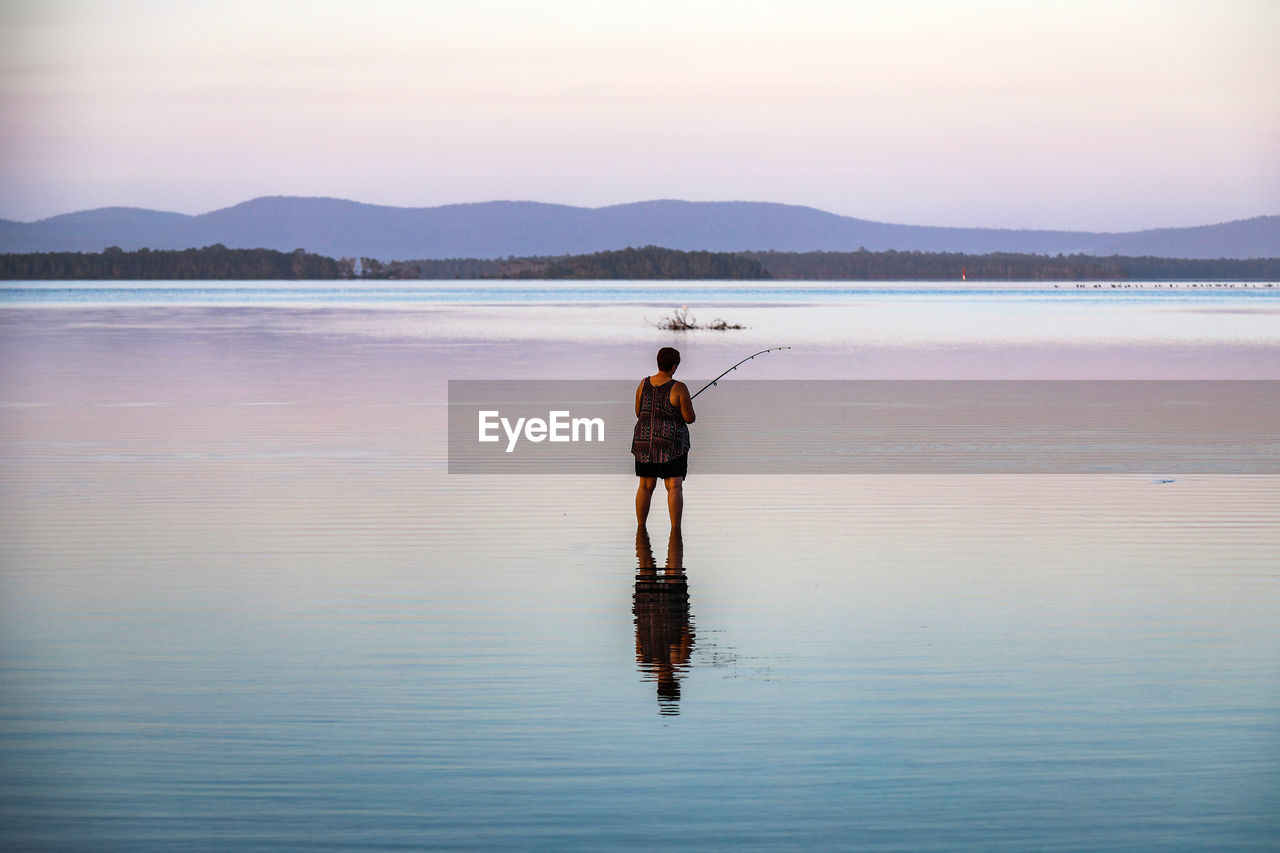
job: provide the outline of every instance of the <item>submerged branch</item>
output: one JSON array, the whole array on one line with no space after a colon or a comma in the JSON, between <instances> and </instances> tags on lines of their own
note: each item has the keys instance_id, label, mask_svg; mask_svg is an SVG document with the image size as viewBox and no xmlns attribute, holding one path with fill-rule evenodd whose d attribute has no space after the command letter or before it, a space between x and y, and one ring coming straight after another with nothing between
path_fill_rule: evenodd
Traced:
<instances>
[{"instance_id":1,"label":"submerged branch","mask_svg":"<svg viewBox=\"0 0 1280 853\"><path fill-rule=\"evenodd\" d=\"M699 323L689 312L688 305L676 309L656 323L650 323L660 329L671 331L703 330L715 330L719 331L741 329L747 328L739 324L731 324L724 320L719 318L708 323Z\"/></svg>"}]
</instances>

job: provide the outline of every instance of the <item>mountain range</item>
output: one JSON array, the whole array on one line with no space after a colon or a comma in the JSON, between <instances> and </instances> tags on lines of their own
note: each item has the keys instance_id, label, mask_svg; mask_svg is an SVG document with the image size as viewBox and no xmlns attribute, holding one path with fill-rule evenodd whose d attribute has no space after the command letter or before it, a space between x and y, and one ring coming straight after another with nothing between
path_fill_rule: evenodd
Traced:
<instances>
[{"instance_id":1,"label":"mountain range","mask_svg":"<svg viewBox=\"0 0 1280 853\"><path fill-rule=\"evenodd\" d=\"M1147 256L1178 258L1280 258L1280 216L1264 216L1213 225L1117 233L1097 232L938 227L889 224L831 214L811 207L761 202L699 202L659 200L592 208L524 201L497 201L416 208L371 205L336 198L262 197L198 216L117 206L60 215L30 223L0 220L0 252L101 251L110 245L125 249L181 249L219 244L232 248L301 249L334 257L368 257L383 260L567 255L650 245L682 250L787 252L885 250L983 254L997 252Z\"/></svg>"}]
</instances>

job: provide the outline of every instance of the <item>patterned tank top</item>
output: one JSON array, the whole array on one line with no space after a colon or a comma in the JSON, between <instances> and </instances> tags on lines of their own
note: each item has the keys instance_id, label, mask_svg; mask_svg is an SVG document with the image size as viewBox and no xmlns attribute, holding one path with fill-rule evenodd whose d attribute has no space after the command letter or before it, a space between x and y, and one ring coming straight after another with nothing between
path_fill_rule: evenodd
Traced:
<instances>
[{"instance_id":1,"label":"patterned tank top","mask_svg":"<svg viewBox=\"0 0 1280 853\"><path fill-rule=\"evenodd\" d=\"M660 464L669 462L687 454L691 445L688 427L678 407L670 404L670 395L674 378L655 388L646 376L642 383L639 415L634 431L631 452L639 462Z\"/></svg>"}]
</instances>

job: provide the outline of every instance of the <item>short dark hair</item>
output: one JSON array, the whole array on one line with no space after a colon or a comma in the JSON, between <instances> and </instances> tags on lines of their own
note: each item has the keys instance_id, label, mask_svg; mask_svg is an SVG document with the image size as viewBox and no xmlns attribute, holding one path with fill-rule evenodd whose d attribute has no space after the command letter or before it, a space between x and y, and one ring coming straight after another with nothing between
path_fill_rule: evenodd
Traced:
<instances>
[{"instance_id":1,"label":"short dark hair","mask_svg":"<svg viewBox=\"0 0 1280 853\"><path fill-rule=\"evenodd\" d=\"M678 350L672 347L662 347L657 354L657 366L661 372L670 372L676 368L680 362L680 354Z\"/></svg>"}]
</instances>

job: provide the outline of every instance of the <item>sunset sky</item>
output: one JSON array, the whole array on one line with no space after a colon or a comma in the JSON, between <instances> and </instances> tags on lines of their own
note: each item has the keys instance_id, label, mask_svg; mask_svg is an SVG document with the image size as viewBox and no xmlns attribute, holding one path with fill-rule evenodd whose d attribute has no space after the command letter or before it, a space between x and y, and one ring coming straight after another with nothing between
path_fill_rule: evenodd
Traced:
<instances>
[{"instance_id":1,"label":"sunset sky","mask_svg":"<svg viewBox=\"0 0 1280 853\"><path fill-rule=\"evenodd\" d=\"M0 217L26 221L86 208L121 204L198 214L262 195L333 196L406 207L512 198L595 206L658 198L761 200L803 204L861 218L911 224L1123 230L1198 224L1280 213L1280 3L1270 0L1051 2L752 2L740 0L629 3L507 0L283 2L5 0L0 6Z\"/></svg>"}]
</instances>

